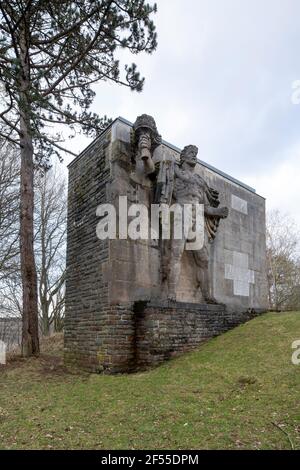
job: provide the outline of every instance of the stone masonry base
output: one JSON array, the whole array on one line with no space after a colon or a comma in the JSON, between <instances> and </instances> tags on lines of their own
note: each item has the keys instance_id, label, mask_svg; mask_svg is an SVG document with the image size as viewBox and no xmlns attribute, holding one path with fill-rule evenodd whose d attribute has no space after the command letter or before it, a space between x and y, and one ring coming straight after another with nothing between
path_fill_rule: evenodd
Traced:
<instances>
[{"instance_id":1,"label":"stone masonry base","mask_svg":"<svg viewBox=\"0 0 300 470\"><path fill-rule=\"evenodd\" d=\"M93 372L110 374L131 372L155 366L173 357L194 349L205 340L221 334L232 328L257 316L261 312L229 313L223 305L194 304L177 302L135 302L134 304L113 306L106 314L107 321L103 323L96 336L94 335L95 345L88 351L76 342L65 343L65 362ZM94 326L93 332L98 331Z\"/></svg>"}]
</instances>

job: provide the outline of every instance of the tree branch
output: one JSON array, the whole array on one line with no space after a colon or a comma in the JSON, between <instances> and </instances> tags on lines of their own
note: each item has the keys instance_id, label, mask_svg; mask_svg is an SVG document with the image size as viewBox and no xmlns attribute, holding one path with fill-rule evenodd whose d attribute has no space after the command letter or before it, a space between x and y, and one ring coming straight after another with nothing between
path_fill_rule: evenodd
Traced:
<instances>
[{"instance_id":1,"label":"tree branch","mask_svg":"<svg viewBox=\"0 0 300 470\"><path fill-rule=\"evenodd\" d=\"M75 69L77 66L84 58L92 48L96 42L100 35L103 27L104 21L110 9L111 5L113 2L113 0L110 0L103 15L100 25L94 37L90 42L88 46L82 51L74 62L62 75L62 76L57 79L48 90L46 90L43 94L44 97L48 96L59 84L65 78L69 75L71 71Z\"/></svg>"}]
</instances>

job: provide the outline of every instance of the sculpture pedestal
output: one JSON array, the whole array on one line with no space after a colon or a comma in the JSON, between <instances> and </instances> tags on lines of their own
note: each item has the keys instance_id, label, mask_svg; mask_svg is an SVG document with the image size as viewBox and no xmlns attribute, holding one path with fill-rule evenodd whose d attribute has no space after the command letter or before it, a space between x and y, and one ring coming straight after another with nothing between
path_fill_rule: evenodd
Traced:
<instances>
[{"instance_id":1,"label":"sculpture pedestal","mask_svg":"<svg viewBox=\"0 0 300 470\"><path fill-rule=\"evenodd\" d=\"M134 362L136 368L144 368L157 365L170 358L191 350L197 347L203 341L220 334L231 328L232 315L228 314L224 305L218 305L198 304L178 302L161 302L157 301L148 303L140 302L135 303L134 307L135 337L135 355Z\"/></svg>"},{"instance_id":2,"label":"sculpture pedestal","mask_svg":"<svg viewBox=\"0 0 300 470\"><path fill-rule=\"evenodd\" d=\"M73 343L77 340L73 336L67 337L69 347L65 349L65 360L67 364L73 364L89 371L108 374L127 373L155 366L171 358L192 350L198 347L201 343L257 316L260 312L249 311L243 313L229 312L224 305L214 305L168 301L141 301L132 303L115 305L101 310L100 315L102 320L101 325L92 319L89 326L89 336L85 336L85 345L89 340L95 347L89 349L85 348L75 350Z\"/></svg>"}]
</instances>

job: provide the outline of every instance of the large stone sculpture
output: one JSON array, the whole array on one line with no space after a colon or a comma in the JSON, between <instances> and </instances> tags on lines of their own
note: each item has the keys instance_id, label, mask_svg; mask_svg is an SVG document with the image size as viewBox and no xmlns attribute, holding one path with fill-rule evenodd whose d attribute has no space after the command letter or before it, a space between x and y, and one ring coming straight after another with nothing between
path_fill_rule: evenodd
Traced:
<instances>
[{"instance_id":1,"label":"large stone sculpture","mask_svg":"<svg viewBox=\"0 0 300 470\"><path fill-rule=\"evenodd\" d=\"M141 114L133 125L121 117L117 119L82 153L69 166L69 185L65 341L65 361L93 371L108 373L126 372L158 364L171 357L197 347L202 341L217 335L245 321L254 314L263 311L267 306L265 259L265 201L249 187L203 162L197 161L198 148L189 144L182 152L173 145L162 141L153 117ZM180 208L191 207L180 239L172 231L172 218L177 221L177 214L173 209L174 205ZM99 234L98 225L105 227L109 212L112 216L112 237ZM146 220L146 236L132 236L131 228L140 226L136 220ZM190 249L190 231L196 238L201 228L203 244ZM170 221L171 237L163 237L165 208ZM151 212L153 205L161 210L153 231ZM197 207L201 207L202 225L198 231Z\"/></svg>"},{"instance_id":2,"label":"large stone sculpture","mask_svg":"<svg viewBox=\"0 0 300 470\"><path fill-rule=\"evenodd\" d=\"M208 186L202 177L195 172L197 161L198 148L192 145L186 146L181 154L179 163L175 159L159 161L155 166L153 159L154 150L161 144L161 137L158 132L155 121L152 117L145 114L138 117L133 127L133 159L135 163L135 168L131 176L136 183L145 186L152 186L156 204L166 204L170 205L175 202L183 208L186 204L192 206L192 211L190 215L189 230L182 230L182 239L173 238L169 241L161 241L161 263L162 283L167 284L166 289L162 288L162 297L166 291L169 300L176 300L176 292L179 280L181 268L181 259L187 243L188 232L196 232L196 205L203 205L205 221L203 246L199 249L192 250L193 258L197 268L196 272L198 287L201 291L203 302L217 304L212 292L212 283L209 271L210 261L210 245L215 239L220 219L228 217L228 209L224 207L219 208L219 193Z\"/></svg>"},{"instance_id":3,"label":"large stone sculpture","mask_svg":"<svg viewBox=\"0 0 300 470\"><path fill-rule=\"evenodd\" d=\"M204 207L204 213L205 223L203 227L204 231L204 242L200 249L196 249L192 251L193 257L197 267L197 279L204 301L208 303L217 303L212 292L212 283L209 271L210 257L210 244L214 241L219 224L220 219L226 218L229 212L227 207L218 207L220 203L218 197L218 192L209 187L202 177L195 172L197 161L198 147L191 145L184 148L181 154L179 163L161 162L160 174L158 178L159 184L158 190L156 196L156 202L161 203L168 203L175 202L181 206L190 205L192 209L190 217L188 230L182 230L182 238L178 239L172 238L170 242L163 243L169 245L169 249L164 246L162 251L163 263L163 276L168 284L168 298L171 300L176 300L176 291L180 275L182 255L186 246L189 231L195 233L196 225L196 206L200 205Z\"/></svg>"}]
</instances>

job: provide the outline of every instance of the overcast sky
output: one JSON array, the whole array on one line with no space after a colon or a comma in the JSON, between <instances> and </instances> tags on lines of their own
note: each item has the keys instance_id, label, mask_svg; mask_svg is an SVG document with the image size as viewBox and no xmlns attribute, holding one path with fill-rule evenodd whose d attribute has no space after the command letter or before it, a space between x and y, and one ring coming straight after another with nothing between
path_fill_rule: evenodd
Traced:
<instances>
[{"instance_id":1,"label":"overcast sky","mask_svg":"<svg viewBox=\"0 0 300 470\"><path fill-rule=\"evenodd\" d=\"M144 90L140 95L113 84L101 84L96 87L97 96L92 110L113 118L121 116L133 122L139 113L153 114L163 138L179 147L189 144L196 144L199 148L199 158L255 188L257 192L267 198L268 208L276 208L289 213L300 223L300 106L292 103L292 83L300 78L300 0L157 0L158 12L155 18L158 32L158 50L151 56L134 56L130 61L135 61L146 80ZM73 144L73 150L81 150L90 142L80 137Z\"/></svg>"}]
</instances>

